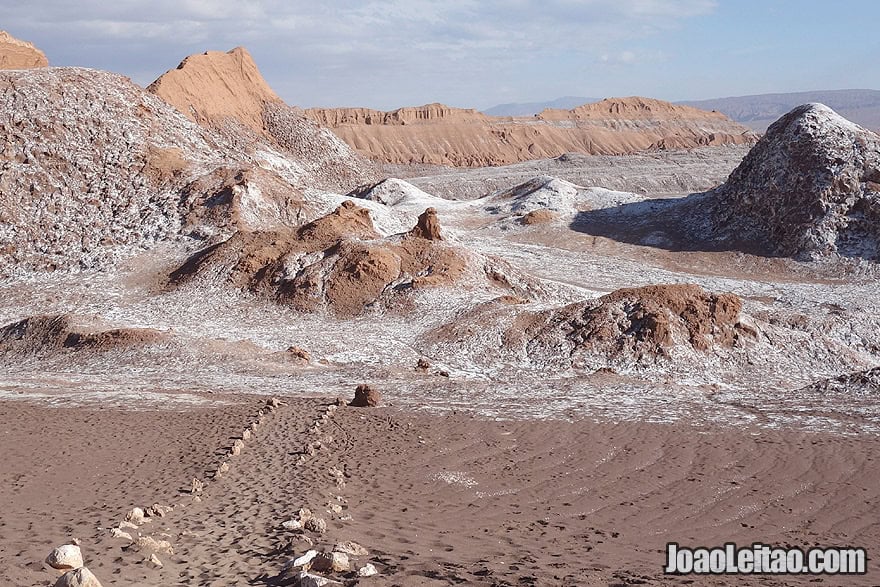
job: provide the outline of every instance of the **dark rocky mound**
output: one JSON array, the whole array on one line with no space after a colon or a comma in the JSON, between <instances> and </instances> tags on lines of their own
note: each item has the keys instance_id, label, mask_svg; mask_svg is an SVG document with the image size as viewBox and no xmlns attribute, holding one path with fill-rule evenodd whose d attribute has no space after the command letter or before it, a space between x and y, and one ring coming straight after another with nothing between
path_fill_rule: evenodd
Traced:
<instances>
[{"instance_id":1,"label":"dark rocky mound","mask_svg":"<svg viewBox=\"0 0 880 587\"><path fill-rule=\"evenodd\" d=\"M774 123L722 186L711 192L717 199L711 214L714 231L731 239L750 242L763 249L766 253L803 259L818 259L835 255L880 261L880 136L851 123L823 104L806 104L796 108Z\"/></svg>"},{"instance_id":2,"label":"dark rocky mound","mask_svg":"<svg viewBox=\"0 0 880 587\"><path fill-rule=\"evenodd\" d=\"M114 329L103 331L84 331L74 325L70 317L66 315L42 315L32 316L0 328L0 355L41 355L65 349L77 351L82 350L105 351L120 348L145 345L165 340L167 335L157 330L128 328Z\"/></svg>"},{"instance_id":3,"label":"dark rocky mound","mask_svg":"<svg viewBox=\"0 0 880 587\"><path fill-rule=\"evenodd\" d=\"M621 289L596 299L542 312L521 314L505 335L508 344L525 345L531 354L566 353L570 356L581 353L621 358L641 359L647 357L668 356L673 347L684 345L699 351L709 351L715 346L731 347L743 331L739 323L742 301L738 296L728 293L719 294L708 292L696 285L676 284Z\"/></svg>"},{"instance_id":4,"label":"dark rocky mound","mask_svg":"<svg viewBox=\"0 0 880 587\"><path fill-rule=\"evenodd\" d=\"M439 242L440 227L435 212L425 211L413 231L396 237L381 238L374 228L368 212L348 200L330 213L295 230L279 231L237 232L228 240L200 251L170 275L170 284L175 285L190 281L199 276L212 280L221 280L235 287L264 295L304 312L324 310L340 316L358 315L380 299L387 301L418 288L451 284L464 276L468 269L470 255L465 250Z\"/></svg>"}]
</instances>

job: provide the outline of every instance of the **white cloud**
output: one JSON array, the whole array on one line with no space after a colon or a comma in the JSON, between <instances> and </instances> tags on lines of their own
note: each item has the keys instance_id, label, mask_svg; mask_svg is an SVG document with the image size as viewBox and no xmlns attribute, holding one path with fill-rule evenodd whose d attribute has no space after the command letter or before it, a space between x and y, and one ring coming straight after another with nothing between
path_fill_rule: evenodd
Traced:
<instances>
[{"instance_id":1,"label":"white cloud","mask_svg":"<svg viewBox=\"0 0 880 587\"><path fill-rule=\"evenodd\" d=\"M18 0L0 0L5 26L14 34L35 42L48 52L50 60L112 69L135 77L157 75L191 52L248 45L268 79L290 102L338 104L338 94L367 105L402 104L416 100L460 98L471 104L489 97L494 87L511 86L524 68L559 76L562 63L608 61L636 64L644 51L630 46L677 29L686 19L713 12L717 4L711 0L409 0L330 0L323 2L300 0L119 0L110 4L103 0L22 2Z\"/></svg>"}]
</instances>

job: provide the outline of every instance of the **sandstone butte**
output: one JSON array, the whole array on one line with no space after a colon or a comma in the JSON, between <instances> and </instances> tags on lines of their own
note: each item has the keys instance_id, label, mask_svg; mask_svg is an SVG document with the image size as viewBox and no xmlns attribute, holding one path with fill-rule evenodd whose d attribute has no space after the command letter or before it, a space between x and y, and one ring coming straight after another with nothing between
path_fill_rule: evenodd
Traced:
<instances>
[{"instance_id":1,"label":"sandstone butte","mask_svg":"<svg viewBox=\"0 0 880 587\"><path fill-rule=\"evenodd\" d=\"M15 38L4 31L0 31L0 69L28 69L48 66L48 61L44 53L32 44Z\"/></svg>"},{"instance_id":2,"label":"sandstone butte","mask_svg":"<svg viewBox=\"0 0 880 587\"><path fill-rule=\"evenodd\" d=\"M158 96L194 121L209 126L220 123L226 118L236 119L262 135L264 128L263 114L266 104L283 104L282 100L271 88L261 74L250 54L242 47L237 47L228 52L211 51L186 57L176 68L165 73L150 85L147 90Z\"/></svg>"},{"instance_id":3,"label":"sandstone butte","mask_svg":"<svg viewBox=\"0 0 880 587\"><path fill-rule=\"evenodd\" d=\"M388 112L359 108L316 108L305 110L305 115L321 125L328 127L358 152L379 163L417 163L471 167L502 165L534 159L556 157L568 152L613 155L653 149L686 149L701 146L728 144L753 144L757 138L749 129L718 113L647 98L630 97L609 99L568 110L548 109L532 117L492 117L471 109L460 109L438 104L404 108Z\"/></svg>"}]
</instances>

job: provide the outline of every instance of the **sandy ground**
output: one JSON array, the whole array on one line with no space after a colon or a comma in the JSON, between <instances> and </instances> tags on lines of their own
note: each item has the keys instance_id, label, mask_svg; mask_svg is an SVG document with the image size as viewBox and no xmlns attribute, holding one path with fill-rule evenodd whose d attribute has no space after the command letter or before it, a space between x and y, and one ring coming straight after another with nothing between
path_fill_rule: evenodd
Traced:
<instances>
[{"instance_id":1,"label":"sandy ground","mask_svg":"<svg viewBox=\"0 0 880 587\"><path fill-rule=\"evenodd\" d=\"M81 540L87 564L106 585L289 585L281 569L290 558L306 552L310 538L319 550L350 539L371 551L355 560L376 565L380 575L360 582L365 585L631 585L636 584L875 585L880 578L874 570L864 577L687 578L662 575L665 542L699 545L760 542L783 545L859 545L873 553L880 545L876 469L877 439L782 430L636 422L482 420L466 414L426 415L386 408L341 408L324 418L330 401L299 399L269 415L240 456L229 458L231 471L218 480L206 481L244 425L253 419L263 399L244 396L227 406L171 411L132 411L49 407L25 401L1 403L5 457L0 463L0 508L0 566L14 585L52 585L53 575L40 564L51 547L75 536ZM131 505L175 504L174 512L130 531L171 541L175 554L158 554L165 567L156 570L143 562L147 554L108 534ZM327 534L287 530L281 526L304 506L327 520ZM193 476L206 480L200 503L184 492ZM322 442L312 456L308 445Z\"/></svg>"}]
</instances>

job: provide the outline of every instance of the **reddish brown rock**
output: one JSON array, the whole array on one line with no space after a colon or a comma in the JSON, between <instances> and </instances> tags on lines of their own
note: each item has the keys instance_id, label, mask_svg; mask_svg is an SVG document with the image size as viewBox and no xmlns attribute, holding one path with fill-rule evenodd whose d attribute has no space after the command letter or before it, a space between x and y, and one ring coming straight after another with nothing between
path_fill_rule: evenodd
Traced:
<instances>
[{"instance_id":1,"label":"reddish brown rock","mask_svg":"<svg viewBox=\"0 0 880 587\"><path fill-rule=\"evenodd\" d=\"M411 230L409 234L414 237L430 240L443 240L439 219L435 208L429 207L419 216L416 226Z\"/></svg>"},{"instance_id":2,"label":"reddish brown rock","mask_svg":"<svg viewBox=\"0 0 880 587\"><path fill-rule=\"evenodd\" d=\"M349 406L356 407L374 407L378 405L381 398L380 394L377 390L366 384L357 385L354 398L349 404Z\"/></svg>"}]
</instances>

